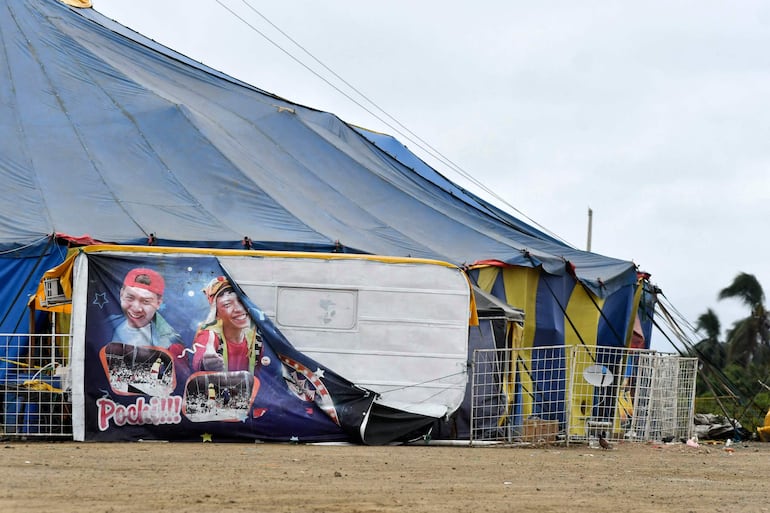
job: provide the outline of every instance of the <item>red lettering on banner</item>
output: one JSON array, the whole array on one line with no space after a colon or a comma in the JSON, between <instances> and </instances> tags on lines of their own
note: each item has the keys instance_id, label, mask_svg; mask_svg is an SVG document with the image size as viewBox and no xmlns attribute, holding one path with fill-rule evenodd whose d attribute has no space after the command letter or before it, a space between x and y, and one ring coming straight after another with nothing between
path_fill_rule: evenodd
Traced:
<instances>
[{"instance_id":1,"label":"red lettering on banner","mask_svg":"<svg viewBox=\"0 0 770 513\"><path fill-rule=\"evenodd\" d=\"M111 421L117 427L128 425L141 425L150 424L154 425L167 424L177 424L181 422L182 396L172 396L167 398L151 397L148 402L144 397L137 398L136 402L127 406L119 404L108 398L101 398L96 401L98 413L98 429L104 431L108 429Z\"/></svg>"},{"instance_id":2,"label":"red lettering on banner","mask_svg":"<svg viewBox=\"0 0 770 513\"><path fill-rule=\"evenodd\" d=\"M116 405L113 401L102 398L97 401L98 413L98 425L100 430L103 431L107 429L109 420L114 414Z\"/></svg>"}]
</instances>

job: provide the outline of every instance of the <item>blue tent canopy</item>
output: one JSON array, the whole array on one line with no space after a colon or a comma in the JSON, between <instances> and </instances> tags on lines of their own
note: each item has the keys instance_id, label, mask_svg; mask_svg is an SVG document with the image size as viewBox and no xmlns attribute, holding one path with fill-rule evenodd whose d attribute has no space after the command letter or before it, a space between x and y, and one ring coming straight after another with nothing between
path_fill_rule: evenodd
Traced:
<instances>
[{"instance_id":1,"label":"blue tent canopy","mask_svg":"<svg viewBox=\"0 0 770 513\"><path fill-rule=\"evenodd\" d=\"M8 0L0 5L0 247L0 274L44 270L36 263L43 255L62 254L60 243L49 245L47 239L57 233L117 244L143 244L152 233L160 245L238 248L246 235L258 249L329 251L333 250L438 259L461 265L491 259L512 265L540 268L553 275L576 278L601 298L637 283L636 268L632 262L578 250L459 187L415 156L395 138L352 126L332 114L293 103L196 62L109 19L93 9L77 9L53 0ZM18 283L2 284L3 303L17 295ZM7 321L0 328L13 328Z\"/></svg>"}]
</instances>

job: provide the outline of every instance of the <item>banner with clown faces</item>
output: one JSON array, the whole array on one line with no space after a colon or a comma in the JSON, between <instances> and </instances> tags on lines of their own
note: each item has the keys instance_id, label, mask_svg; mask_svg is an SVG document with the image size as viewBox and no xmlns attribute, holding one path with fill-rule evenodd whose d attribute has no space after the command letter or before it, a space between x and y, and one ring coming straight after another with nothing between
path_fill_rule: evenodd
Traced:
<instances>
[{"instance_id":1,"label":"banner with clown faces","mask_svg":"<svg viewBox=\"0 0 770 513\"><path fill-rule=\"evenodd\" d=\"M361 442L361 426L377 394L359 387L295 349L258 306L232 281L216 256L175 254L89 253L86 298L83 383L84 439L94 441L137 440L233 441L250 439L305 442L338 441Z\"/></svg>"}]
</instances>

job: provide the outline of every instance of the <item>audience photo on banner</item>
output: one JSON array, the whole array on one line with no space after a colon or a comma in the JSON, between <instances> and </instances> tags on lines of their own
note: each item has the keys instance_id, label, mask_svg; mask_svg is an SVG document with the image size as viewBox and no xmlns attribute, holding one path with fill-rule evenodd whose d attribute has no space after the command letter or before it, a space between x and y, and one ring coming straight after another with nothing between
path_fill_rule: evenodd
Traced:
<instances>
[{"instance_id":1,"label":"audience photo on banner","mask_svg":"<svg viewBox=\"0 0 770 513\"><path fill-rule=\"evenodd\" d=\"M100 359L108 375L112 390L118 394L145 394L151 396L167 396L172 393L176 385L171 356L167 351L161 348L140 346L116 342L112 342L100 350Z\"/></svg>"},{"instance_id":2,"label":"audience photo on banner","mask_svg":"<svg viewBox=\"0 0 770 513\"><path fill-rule=\"evenodd\" d=\"M242 421L248 417L258 388L258 382L251 373L244 371L221 373L198 373L192 376L186 385L183 412L184 416L193 422L228 421Z\"/></svg>"}]
</instances>

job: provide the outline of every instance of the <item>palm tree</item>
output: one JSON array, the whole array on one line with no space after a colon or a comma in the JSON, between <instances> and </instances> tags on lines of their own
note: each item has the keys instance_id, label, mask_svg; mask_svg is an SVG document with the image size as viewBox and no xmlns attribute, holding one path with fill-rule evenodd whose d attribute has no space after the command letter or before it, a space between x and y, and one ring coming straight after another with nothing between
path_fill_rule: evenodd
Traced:
<instances>
[{"instance_id":1,"label":"palm tree","mask_svg":"<svg viewBox=\"0 0 770 513\"><path fill-rule=\"evenodd\" d=\"M720 322L713 310L709 308L705 313L700 315L695 323L696 330L705 334L705 337L695 345L695 352L697 356L703 360L706 360L709 365L718 369L724 368L726 361L726 350L724 345L719 339L721 328Z\"/></svg>"},{"instance_id":2,"label":"palm tree","mask_svg":"<svg viewBox=\"0 0 770 513\"><path fill-rule=\"evenodd\" d=\"M719 292L719 299L736 298L740 300L751 309L751 316L735 322L732 329L727 332L728 361L745 366L754 363L761 365L767 363L770 359L770 322L768 318L768 313L764 305L764 291L754 275L741 272L734 279L732 284Z\"/></svg>"}]
</instances>

